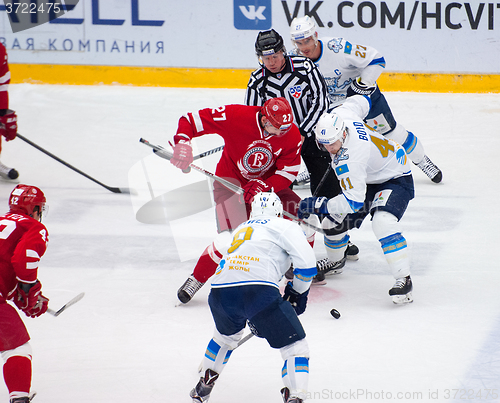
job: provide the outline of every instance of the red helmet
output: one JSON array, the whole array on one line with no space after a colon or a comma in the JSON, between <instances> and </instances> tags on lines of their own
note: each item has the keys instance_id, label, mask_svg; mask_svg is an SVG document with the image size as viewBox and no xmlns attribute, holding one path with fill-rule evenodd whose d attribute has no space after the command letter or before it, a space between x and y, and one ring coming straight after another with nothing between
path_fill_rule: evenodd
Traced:
<instances>
[{"instance_id":1,"label":"red helmet","mask_svg":"<svg viewBox=\"0 0 500 403\"><path fill-rule=\"evenodd\" d=\"M39 211L40 217L45 208L46 199L43 192L38 188L34 186L20 184L15 187L10 196L9 201L10 212L14 213L19 212L27 215L32 216L35 211Z\"/></svg>"},{"instance_id":2,"label":"red helmet","mask_svg":"<svg viewBox=\"0 0 500 403\"><path fill-rule=\"evenodd\" d=\"M270 122L274 127L280 129L284 133L288 132L292 125L293 121L293 117L292 110L289 103L285 98L281 97L273 98L266 101L262 107L261 112Z\"/></svg>"}]
</instances>

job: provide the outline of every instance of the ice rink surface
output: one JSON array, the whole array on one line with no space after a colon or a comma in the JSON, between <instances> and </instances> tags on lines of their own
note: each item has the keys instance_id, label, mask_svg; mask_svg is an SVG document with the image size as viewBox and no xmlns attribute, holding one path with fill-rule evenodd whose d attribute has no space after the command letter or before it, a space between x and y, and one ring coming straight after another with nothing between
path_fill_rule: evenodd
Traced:
<instances>
[{"instance_id":1,"label":"ice rink surface","mask_svg":"<svg viewBox=\"0 0 500 403\"><path fill-rule=\"evenodd\" d=\"M4 144L1 161L20 171L20 182L39 186L48 198L49 214L44 220L51 239L38 274L51 308L56 309L83 290L86 297L58 317L47 315L34 319L24 318L32 338L34 375L32 388L37 392L36 403L87 403L190 402L188 393L198 380L197 369L214 329L207 301L208 283L187 306L176 307L176 291L191 272L199 255L216 234L212 208L205 209L207 191L191 194L178 189L191 184L201 190L208 182L196 172L185 176L138 141L142 138L166 146L175 132L178 118L189 110L243 102L244 90L146 88L115 86L51 86L22 84L10 86L10 106L18 113L20 134L108 186L136 188L137 195L115 194L62 165L20 139ZM342 275L328 277L328 285L312 287L307 311L301 317L310 347L310 402L391 401L405 402L500 401L500 215L496 209L500 193L500 95L480 94L385 93L397 120L419 137L429 157L443 170L443 183L434 185L416 166L414 172L416 195L402 220L411 253L414 303L403 307L393 305L388 292L394 282L368 220L350 236L360 249L360 261L347 263ZM235 351L215 387L210 402L280 402L282 356L262 339L254 338ZM195 154L222 144L215 135L195 142ZM0 202L5 212L13 183L0 182ZM212 172L219 154L196 162ZM318 259L326 256L321 236L317 235L315 249ZM7 387L0 386L0 402L8 401ZM343 316L335 321L328 312L335 307ZM187 217L180 209L199 213ZM302 197L310 195L306 189L298 191Z\"/></svg>"}]
</instances>

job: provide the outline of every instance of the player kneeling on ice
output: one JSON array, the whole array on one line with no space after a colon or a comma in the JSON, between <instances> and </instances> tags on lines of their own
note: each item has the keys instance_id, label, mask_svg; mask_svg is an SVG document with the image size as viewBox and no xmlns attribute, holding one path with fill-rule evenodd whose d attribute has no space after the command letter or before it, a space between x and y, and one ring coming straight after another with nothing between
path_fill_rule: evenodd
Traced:
<instances>
[{"instance_id":1,"label":"player kneeling on ice","mask_svg":"<svg viewBox=\"0 0 500 403\"><path fill-rule=\"evenodd\" d=\"M317 274L315 255L299 225L294 222L282 219L283 206L278 196L271 191L256 194L252 203L250 219L237 227L233 234L232 243L227 245L224 255L213 279L209 302L216 328L213 337L209 343L203 361L202 377L190 394L194 402L207 402L215 383L232 352L238 345L248 321L253 333L266 339L272 348L280 349L284 362L282 376L285 387L281 391L285 403L300 403L304 401L307 393L309 369L309 352L304 330L297 316L305 311L308 294L312 279ZM293 280L286 285L284 296L280 294L278 284L290 266L290 257L295 267Z\"/></svg>"},{"instance_id":2,"label":"player kneeling on ice","mask_svg":"<svg viewBox=\"0 0 500 403\"><path fill-rule=\"evenodd\" d=\"M10 403L27 403L31 400L29 395L31 384L32 368L31 364L32 352L29 342L30 337L22 320L14 308L5 301L13 299L15 305L29 317L38 317L48 310L48 299L41 294L41 283L37 280L38 262L45 252L48 239L48 234L45 227L41 222L46 200L42 191L36 187L19 184L15 187L10 196L9 201L10 212L0 217L0 349L4 364L3 369L4 379L9 392Z\"/></svg>"},{"instance_id":3,"label":"player kneeling on ice","mask_svg":"<svg viewBox=\"0 0 500 403\"><path fill-rule=\"evenodd\" d=\"M399 304L412 302L412 284L410 276L410 265L406 240L403 236L400 221L410 200L414 198L414 187L409 160L402 146L370 129L364 124L363 119L370 109L371 101L367 96L355 95L336 108L329 114L322 115L315 129L317 145L323 147L332 154L332 166L343 188L343 193L331 199L310 197L302 200L299 205L299 219L314 214L327 217L321 222L326 234L324 240L328 257L334 262L345 258L344 254L349 238L346 232L353 228L359 228L366 217L371 214L373 231L380 243L385 257L397 282L389 291L394 303Z\"/></svg>"}]
</instances>

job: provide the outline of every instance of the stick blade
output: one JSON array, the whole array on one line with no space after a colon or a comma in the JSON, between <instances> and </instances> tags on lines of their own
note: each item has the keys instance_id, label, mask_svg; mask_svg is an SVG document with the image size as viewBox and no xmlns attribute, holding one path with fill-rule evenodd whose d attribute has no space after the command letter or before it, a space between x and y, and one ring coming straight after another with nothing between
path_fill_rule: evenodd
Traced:
<instances>
[{"instance_id":1,"label":"stick blade","mask_svg":"<svg viewBox=\"0 0 500 403\"><path fill-rule=\"evenodd\" d=\"M54 316L56 317L66 310L69 307L80 301L84 296L85 294L86 293L82 292L72 299L67 303L61 307L58 311L54 311L50 309L46 310Z\"/></svg>"}]
</instances>

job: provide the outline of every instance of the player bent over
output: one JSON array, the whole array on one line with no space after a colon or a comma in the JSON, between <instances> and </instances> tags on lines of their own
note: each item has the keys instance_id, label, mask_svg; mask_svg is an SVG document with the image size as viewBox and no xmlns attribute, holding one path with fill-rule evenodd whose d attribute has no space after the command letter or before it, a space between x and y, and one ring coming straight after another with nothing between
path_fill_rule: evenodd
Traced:
<instances>
[{"instance_id":1,"label":"player bent over","mask_svg":"<svg viewBox=\"0 0 500 403\"><path fill-rule=\"evenodd\" d=\"M192 274L178 290L178 298L183 303L189 302L195 294L214 273L222 257L221 247L230 236L229 232L248 219L252 198L259 192L273 190L280 197L286 211L296 216L300 197L288 187L296 177L300 166L300 155L301 137L298 129L293 123L293 115L289 104L285 98L272 98L262 106L227 105L214 109L202 109L180 118L177 133L174 137L175 146L171 163L182 170L186 169L193 160L191 139L207 134L218 133L224 140L225 146L214 173L244 189L243 198L218 182L214 182L214 200L216 204L216 217L219 236L208 246L199 259ZM305 228L312 244L315 232Z\"/></svg>"},{"instance_id":2,"label":"player bent over","mask_svg":"<svg viewBox=\"0 0 500 403\"><path fill-rule=\"evenodd\" d=\"M412 284L410 276L410 264L406 239L402 234L400 222L410 200L414 198L414 187L409 160L403 147L368 128L363 121L370 108L370 97L355 95L336 108L329 114L325 114L321 117L315 130L318 144L330 152L332 156L332 166L343 188L342 194L330 199L313 197L302 200L299 206L299 218L314 214L326 216L322 223L326 234L324 240L328 256L333 260L345 259L344 253L348 240L347 230L359 227L369 213L372 217L372 230L378 239L396 282L389 292L396 304L412 302Z\"/></svg>"},{"instance_id":3,"label":"player bent over","mask_svg":"<svg viewBox=\"0 0 500 403\"><path fill-rule=\"evenodd\" d=\"M296 49L291 54L298 54L312 59L324 76L328 90L330 109L342 103L348 97L354 94L364 95L371 86L375 85L376 89L371 96L372 106L364 121L382 135L394 140L403 146L408 156L433 182L438 183L442 181L442 172L426 155L421 141L411 132L406 130L400 123L396 122L389 105L385 97L377 86L376 81L385 68L385 59L377 50L369 46L351 43L344 38L324 38L318 39L317 27L312 18L308 16L294 18L290 27L290 37Z\"/></svg>"},{"instance_id":4,"label":"player bent over","mask_svg":"<svg viewBox=\"0 0 500 403\"><path fill-rule=\"evenodd\" d=\"M0 217L0 349L4 364L3 369L4 379L8 389L11 403L26 403L30 401L30 392L32 372L31 360L32 356L31 347L29 343L30 337L18 313L7 301L12 300L18 308L30 317L38 317L47 311L48 305L48 299L41 294L41 284L37 278L38 265L41 258L45 252L48 240L48 233L45 227L41 222L46 200L42 191L36 187L21 184L16 186L10 195L9 202L10 212Z\"/></svg>"},{"instance_id":5,"label":"player bent over","mask_svg":"<svg viewBox=\"0 0 500 403\"><path fill-rule=\"evenodd\" d=\"M302 403L306 398L309 373L309 350L304 330L297 316L305 311L311 282L317 271L314 253L299 225L291 221L282 219L283 206L277 195L271 192L264 192L256 195L251 205L250 220L243 223L234 230L232 241L223 249L224 253L212 282L212 287L209 297L209 303L216 328L205 353L201 378L190 394L194 402L207 402L215 382L242 336L247 320L253 333L266 339L271 347L280 350L284 363L282 370L282 378L285 386L281 391L285 403ZM290 266L290 257L295 267L293 280L287 283L283 298L279 291L278 283Z\"/></svg>"}]
</instances>

